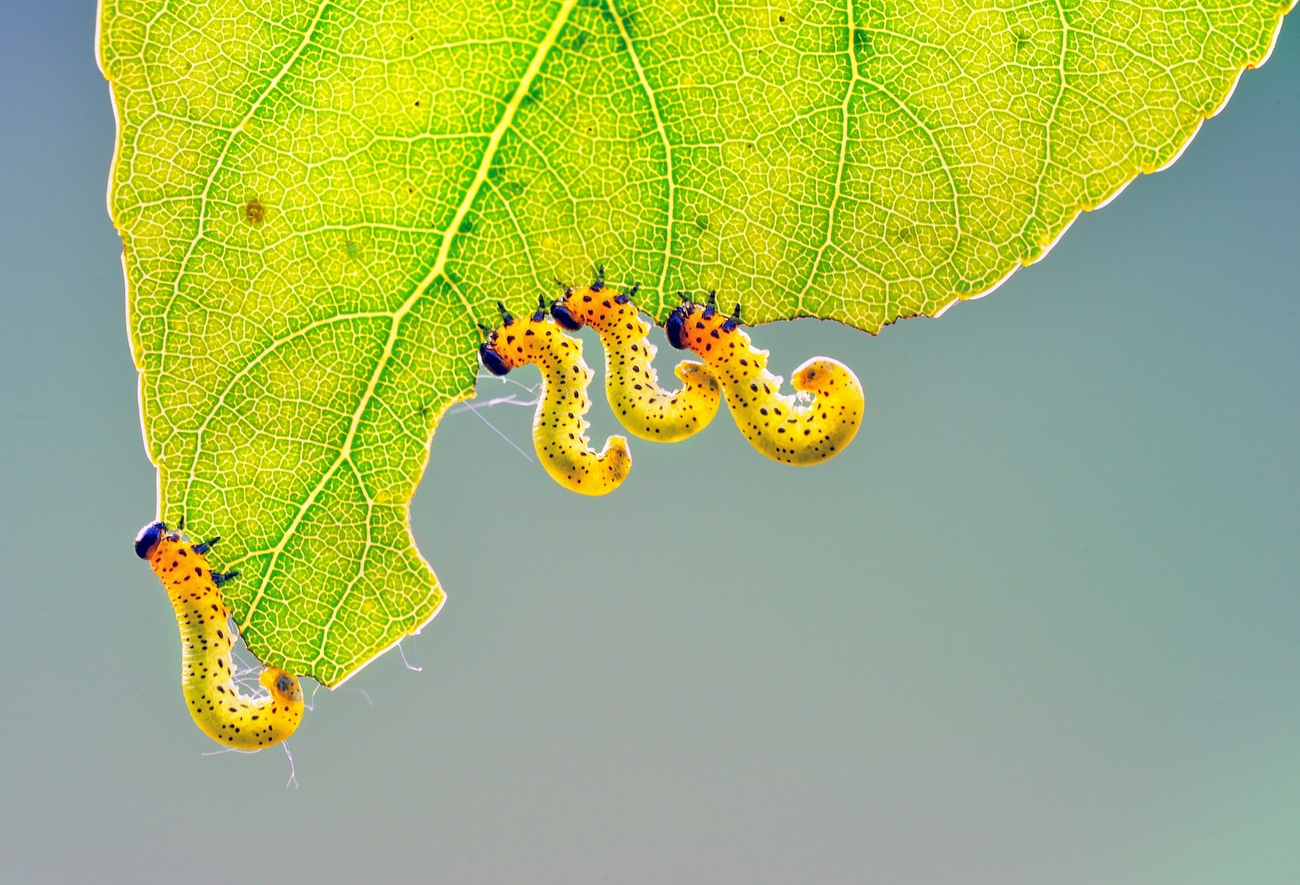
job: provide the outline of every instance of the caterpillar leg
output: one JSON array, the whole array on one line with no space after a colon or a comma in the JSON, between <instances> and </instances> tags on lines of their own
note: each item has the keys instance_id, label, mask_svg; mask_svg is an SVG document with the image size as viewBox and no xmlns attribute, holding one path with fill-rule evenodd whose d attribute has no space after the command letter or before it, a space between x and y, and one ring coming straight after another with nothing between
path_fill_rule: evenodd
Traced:
<instances>
[{"instance_id":1,"label":"caterpillar leg","mask_svg":"<svg viewBox=\"0 0 1300 885\"><path fill-rule=\"evenodd\" d=\"M204 733L226 746L242 750L255 750L281 743L295 731L302 719L305 701L297 678L278 667L267 667L260 675L259 683L269 691L269 698L256 699L243 695L235 682L231 653L234 642L228 623L229 615L216 579L229 580L238 573L213 573L205 555L216 539L195 546L179 530L169 531L163 522L152 522L141 530L135 541L136 554L147 561L162 582L175 611L180 631L182 650L182 689L193 720Z\"/></svg>"},{"instance_id":2,"label":"caterpillar leg","mask_svg":"<svg viewBox=\"0 0 1300 885\"><path fill-rule=\"evenodd\" d=\"M544 302L529 320L515 320L502 308L502 323L479 349L483 363L493 374L502 375L520 366L535 362L541 371L542 390L533 425L534 446L545 469L561 486L585 495L603 495L616 489L631 471L631 459L625 436L610 436L601 452L592 451L585 432L590 425L583 417L592 404L586 392L594 373L581 358L581 341L565 334L547 313Z\"/></svg>"},{"instance_id":3,"label":"caterpillar leg","mask_svg":"<svg viewBox=\"0 0 1300 885\"><path fill-rule=\"evenodd\" d=\"M729 319L717 311L712 293L706 307L685 300L671 315L665 329L671 344L680 349L691 349L716 373L734 419L750 443L767 457L785 463L804 466L821 463L842 451L854 438L864 416L864 392L858 379L846 365L824 356L811 359L796 368L791 385L801 393L814 395L810 404L803 397L780 394L782 379L767 372L768 351L754 348L748 335L740 327L740 307Z\"/></svg>"},{"instance_id":4,"label":"caterpillar leg","mask_svg":"<svg viewBox=\"0 0 1300 885\"><path fill-rule=\"evenodd\" d=\"M684 361L676 367L675 374L684 384L680 390L666 391L659 386L653 361L657 348L646 339L651 326L642 320L631 299L637 287L626 293L614 295L606 289L603 279L598 278L591 286L565 290L564 296L551 307L552 313L558 323L573 332L587 324L599 334L605 354L605 392L614 414L628 431L639 438L661 442L675 442L694 435L710 423L716 414L721 400L721 387L708 368L699 362Z\"/></svg>"}]
</instances>

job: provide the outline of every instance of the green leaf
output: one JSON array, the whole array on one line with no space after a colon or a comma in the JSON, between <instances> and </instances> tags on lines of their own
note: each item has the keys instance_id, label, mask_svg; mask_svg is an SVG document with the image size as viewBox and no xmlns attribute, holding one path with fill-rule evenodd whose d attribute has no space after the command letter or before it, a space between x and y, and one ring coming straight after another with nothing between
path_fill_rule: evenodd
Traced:
<instances>
[{"instance_id":1,"label":"green leaf","mask_svg":"<svg viewBox=\"0 0 1300 885\"><path fill-rule=\"evenodd\" d=\"M124 241L132 350L141 373L141 412L165 518L225 536L220 564L244 572L227 592L248 645L263 660L334 686L433 616L445 597L411 540L406 517L439 415L474 389L478 321L494 322L497 297L522 314L559 279L584 280L600 262L613 282L641 282L644 304L662 321L677 290L716 289L758 322L808 315L836 319L873 333L901 316L936 315L956 300L986 293L1018 266L1038 259L1078 213L1107 201L1138 174L1166 166L1229 94L1240 72L1265 60L1290 1L980 3L847 0L841 3L673 0L356 2L102 0L100 62L113 88L120 128L109 207Z\"/></svg>"}]
</instances>

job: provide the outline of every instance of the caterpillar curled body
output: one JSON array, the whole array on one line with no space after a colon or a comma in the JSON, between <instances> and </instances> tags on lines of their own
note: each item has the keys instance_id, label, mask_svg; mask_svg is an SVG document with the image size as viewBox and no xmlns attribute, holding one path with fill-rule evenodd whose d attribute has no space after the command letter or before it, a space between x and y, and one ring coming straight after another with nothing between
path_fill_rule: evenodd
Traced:
<instances>
[{"instance_id":1,"label":"caterpillar curled body","mask_svg":"<svg viewBox=\"0 0 1300 885\"><path fill-rule=\"evenodd\" d=\"M502 322L480 347L480 358L492 374L501 375L529 363L537 364L541 372L542 388L533 423L533 440L538 456L548 473L562 486L578 493L595 496L606 494L619 486L631 471L631 458L625 436L610 436L601 452L592 451L585 432L590 425L583 417L592 405L586 391L595 374L582 359L582 342L566 334L548 314L543 301L532 318L517 321L501 305Z\"/></svg>"},{"instance_id":2,"label":"caterpillar curled body","mask_svg":"<svg viewBox=\"0 0 1300 885\"><path fill-rule=\"evenodd\" d=\"M721 401L721 389L711 371L701 363L683 360L674 370L684 385L679 391L666 391L661 388L653 364L656 348L646 339L651 327L640 318L638 308L630 301L638 287L615 296L606 289L603 279L599 277L592 285L566 290L563 298L551 306L551 313L560 325L574 332L586 324L599 334L605 354L605 390L611 408L622 425L636 437L661 442L674 442L690 437L708 425L715 416Z\"/></svg>"},{"instance_id":3,"label":"caterpillar curled body","mask_svg":"<svg viewBox=\"0 0 1300 885\"><path fill-rule=\"evenodd\" d=\"M796 391L814 394L811 403L800 402L800 397L779 393L783 379L767 371L768 351L754 348L747 333L740 329L740 307L730 318L718 313L712 292L705 307L686 300L671 314L664 330L673 347L692 350L718 375L732 416L750 443L766 456L783 463L806 466L821 463L842 451L853 440L864 415L864 391L855 374L844 364L826 357L815 357L796 367L791 382Z\"/></svg>"},{"instance_id":4,"label":"caterpillar curled body","mask_svg":"<svg viewBox=\"0 0 1300 885\"><path fill-rule=\"evenodd\" d=\"M269 691L269 697L257 699L243 695L235 683L231 654L234 642L230 633L229 616L219 585L239 574L212 572L205 554L217 538L195 546L179 530L169 531L163 522L153 522L142 528L135 541L136 554L148 561L165 588L179 624L182 649L182 689L193 720L204 733L225 746L241 750L255 750L281 743L295 731L303 716L304 696L297 678L277 667L266 667L260 677L260 684Z\"/></svg>"}]
</instances>

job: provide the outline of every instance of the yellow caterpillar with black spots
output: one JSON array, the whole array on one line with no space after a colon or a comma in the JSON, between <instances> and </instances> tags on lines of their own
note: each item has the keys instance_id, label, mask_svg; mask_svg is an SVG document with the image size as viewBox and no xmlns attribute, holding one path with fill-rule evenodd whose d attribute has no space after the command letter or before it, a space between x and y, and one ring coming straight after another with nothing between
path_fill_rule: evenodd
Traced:
<instances>
[{"instance_id":1,"label":"yellow caterpillar with black spots","mask_svg":"<svg viewBox=\"0 0 1300 885\"><path fill-rule=\"evenodd\" d=\"M715 416L721 402L721 388L706 365L692 361L682 361L674 371L684 385L678 392L661 389L653 363L657 348L646 339L651 327L639 317L639 311L631 300L638 288L615 295L606 290L602 267L591 286L565 289L564 296L551 307L552 316L564 328L574 332L586 324L600 336L605 356L605 392L612 410L624 428L637 437L658 442L675 442L690 437L708 425Z\"/></svg>"},{"instance_id":2,"label":"yellow caterpillar with black spots","mask_svg":"<svg viewBox=\"0 0 1300 885\"><path fill-rule=\"evenodd\" d=\"M194 722L206 734L227 747L240 750L257 750L283 742L297 729L304 712L304 696L297 678L275 666L264 669L259 681L270 693L268 698L256 699L242 695L234 680L234 667L230 657L234 642L229 625L229 612L223 600L220 585L237 576L238 572L219 573L212 571L205 555L218 537L195 546L178 530L170 531L162 521L153 522L141 529L134 542L137 556L148 561L166 590L179 624L182 649L182 690Z\"/></svg>"},{"instance_id":3,"label":"yellow caterpillar with black spots","mask_svg":"<svg viewBox=\"0 0 1300 885\"><path fill-rule=\"evenodd\" d=\"M539 299L539 308L530 319L519 321L512 317L498 301L503 322L495 329L485 329L489 338L480 346L480 356L485 367L495 375L504 375L515 368L535 362L541 371L542 386L533 424L533 442L540 460L552 478L567 489L586 495L604 495L618 487L629 474L632 461L625 436L610 436L599 454L591 449L585 431L590 425L583 417L592 405L586 391L595 374L582 359L582 342L566 334L548 314L544 299Z\"/></svg>"},{"instance_id":4,"label":"yellow caterpillar with black spots","mask_svg":"<svg viewBox=\"0 0 1300 885\"><path fill-rule=\"evenodd\" d=\"M710 293L708 304L703 307L686 299L670 316L665 328L669 342L678 349L690 349L717 374L733 418L751 444L767 457L783 463L808 466L824 462L842 451L855 437L864 415L864 394L860 381L846 365L826 357L815 357L796 367L791 382L795 390L816 395L810 404L779 392L783 379L766 371L769 352L753 347L749 335L740 329L740 305L730 318L717 312L715 295Z\"/></svg>"}]
</instances>

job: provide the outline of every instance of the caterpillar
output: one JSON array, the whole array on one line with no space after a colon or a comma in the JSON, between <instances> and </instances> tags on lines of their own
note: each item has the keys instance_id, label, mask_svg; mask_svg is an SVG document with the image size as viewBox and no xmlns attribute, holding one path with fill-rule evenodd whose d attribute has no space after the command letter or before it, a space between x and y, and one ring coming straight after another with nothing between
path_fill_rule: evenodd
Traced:
<instances>
[{"instance_id":1,"label":"caterpillar","mask_svg":"<svg viewBox=\"0 0 1300 885\"><path fill-rule=\"evenodd\" d=\"M147 560L165 588L179 624L182 650L182 689L193 720L205 734L228 747L241 750L256 750L274 745L287 739L301 722L305 698L297 678L277 667L265 667L258 681L271 695L261 700L242 695L234 681L234 670L230 656L234 644L229 625L229 614L219 586L239 575L237 571L219 573L211 570L205 555L219 537L194 545L179 529L170 532L164 522L156 521L142 527L135 540L136 555Z\"/></svg>"},{"instance_id":2,"label":"caterpillar","mask_svg":"<svg viewBox=\"0 0 1300 885\"><path fill-rule=\"evenodd\" d=\"M748 334L740 329L740 305L729 318L718 313L715 294L710 292L708 304L702 307L683 296L682 304L673 311L664 327L669 341L675 348L692 350L717 374L733 418L751 444L768 458L789 464L809 466L820 463L840 453L853 440L864 415L864 392L858 379L846 365L826 357L815 357L796 367L791 382L796 391L815 394L815 398L806 405L798 395L782 395L779 391L783 379L766 371L769 352L753 347Z\"/></svg>"},{"instance_id":3,"label":"caterpillar","mask_svg":"<svg viewBox=\"0 0 1300 885\"><path fill-rule=\"evenodd\" d=\"M592 405L586 391L595 373L582 360L582 341L565 334L548 314L544 299L539 299L539 307L530 319L519 322L498 302L503 322L496 330L482 327L489 337L480 347L480 356L485 367L495 375L505 375L512 369L535 362L541 371L542 388L533 423L533 441L540 460L551 477L567 489L583 494L595 496L611 492L621 484L631 470L631 458L625 436L610 436L600 454L591 450L585 431L590 425L583 417Z\"/></svg>"},{"instance_id":4,"label":"caterpillar","mask_svg":"<svg viewBox=\"0 0 1300 885\"><path fill-rule=\"evenodd\" d=\"M683 361L674 370L684 385L678 392L660 389L653 363L657 348L646 339L651 326L640 319L638 308L630 301L640 286L634 285L631 290L611 297L606 291L602 267L590 287L566 288L562 298L550 307L553 317L564 328L574 332L586 324L599 334L605 354L605 390L610 406L623 427L637 437L658 442L674 442L690 437L708 425L716 415L721 399L720 385L706 366L695 361Z\"/></svg>"}]
</instances>

